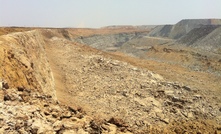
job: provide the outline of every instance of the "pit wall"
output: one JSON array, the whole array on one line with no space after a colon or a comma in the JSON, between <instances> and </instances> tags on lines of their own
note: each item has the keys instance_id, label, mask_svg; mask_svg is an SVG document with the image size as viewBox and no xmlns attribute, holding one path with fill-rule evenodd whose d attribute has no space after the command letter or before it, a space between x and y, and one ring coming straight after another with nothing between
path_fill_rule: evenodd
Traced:
<instances>
[{"instance_id":1,"label":"pit wall","mask_svg":"<svg viewBox=\"0 0 221 134\"><path fill-rule=\"evenodd\" d=\"M10 88L19 88L19 87L28 89L33 90L37 90L51 96L52 98L57 99L56 95L55 84L52 71L51 70L44 47L45 43L44 38L41 34L41 32L37 30L33 30L33 31L13 33L11 34L0 36L0 80L7 82Z\"/></svg>"}]
</instances>

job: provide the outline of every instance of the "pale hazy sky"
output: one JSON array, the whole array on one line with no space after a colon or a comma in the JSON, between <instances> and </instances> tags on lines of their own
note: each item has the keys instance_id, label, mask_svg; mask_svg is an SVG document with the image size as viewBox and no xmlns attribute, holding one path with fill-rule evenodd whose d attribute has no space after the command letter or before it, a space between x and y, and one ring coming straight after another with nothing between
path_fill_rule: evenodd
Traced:
<instances>
[{"instance_id":1,"label":"pale hazy sky","mask_svg":"<svg viewBox=\"0 0 221 134\"><path fill-rule=\"evenodd\" d=\"M221 0L0 0L0 26L28 26L61 27L91 27L95 28L110 25L140 25L163 24L174 24L182 19L203 18L221 18Z\"/></svg>"}]
</instances>

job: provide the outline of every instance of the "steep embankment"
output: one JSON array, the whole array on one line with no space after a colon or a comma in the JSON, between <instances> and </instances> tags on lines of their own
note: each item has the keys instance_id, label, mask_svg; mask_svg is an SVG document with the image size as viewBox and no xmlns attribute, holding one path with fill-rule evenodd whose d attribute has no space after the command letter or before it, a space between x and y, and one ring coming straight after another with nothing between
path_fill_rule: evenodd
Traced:
<instances>
[{"instance_id":1,"label":"steep embankment","mask_svg":"<svg viewBox=\"0 0 221 134\"><path fill-rule=\"evenodd\" d=\"M21 87L29 89L38 89L38 90L50 95L54 98L56 98L54 86L54 81L53 77L44 48L45 43L40 33L36 31L32 31L28 32L20 33L15 33L7 35L4 35L0 37L0 52L1 50L0 56L0 66L1 64L0 76L3 80L8 82L9 86L14 88Z\"/></svg>"},{"instance_id":2,"label":"steep embankment","mask_svg":"<svg viewBox=\"0 0 221 134\"><path fill-rule=\"evenodd\" d=\"M149 34L151 36L155 36L166 37L174 39L177 39L181 37L191 31L192 29L201 27L203 25L219 25L221 24L221 20L219 19L185 19L180 21L174 25L164 25L155 27Z\"/></svg>"}]
</instances>

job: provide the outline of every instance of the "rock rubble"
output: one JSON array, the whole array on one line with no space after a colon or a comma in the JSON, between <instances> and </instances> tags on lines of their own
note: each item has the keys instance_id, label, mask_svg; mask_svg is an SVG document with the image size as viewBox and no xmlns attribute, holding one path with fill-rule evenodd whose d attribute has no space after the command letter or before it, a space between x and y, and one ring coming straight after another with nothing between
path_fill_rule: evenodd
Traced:
<instances>
[{"instance_id":1,"label":"rock rubble","mask_svg":"<svg viewBox=\"0 0 221 134\"><path fill-rule=\"evenodd\" d=\"M94 119L79 111L67 106L58 103L57 101L53 100L51 96L46 95L35 92L31 90L18 88L12 88L5 90L0 90L0 134L7 134L11 133L16 134L27 134L31 133L36 134L53 134L57 133L62 134L79 134L104 133L108 133L112 131L116 131L117 126L114 125L107 122L104 124L98 124Z\"/></svg>"}]
</instances>

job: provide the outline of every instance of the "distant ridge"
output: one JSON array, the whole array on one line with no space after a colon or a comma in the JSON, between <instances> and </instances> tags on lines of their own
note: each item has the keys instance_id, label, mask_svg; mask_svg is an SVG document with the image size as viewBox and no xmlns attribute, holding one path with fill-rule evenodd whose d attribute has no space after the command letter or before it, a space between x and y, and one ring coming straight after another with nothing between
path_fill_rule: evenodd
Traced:
<instances>
[{"instance_id":1,"label":"distant ridge","mask_svg":"<svg viewBox=\"0 0 221 134\"><path fill-rule=\"evenodd\" d=\"M156 27L156 25L140 25L136 26L130 25L111 25L109 26L101 27L101 29L142 29L140 30L152 29Z\"/></svg>"},{"instance_id":2,"label":"distant ridge","mask_svg":"<svg viewBox=\"0 0 221 134\"><path fill-rule=\"evenodd\" d=\"M154 36L165 37L173 39L178 39L186 34L195 28L198 28L202 26L203 25L221 25L221 19L184 19L173 25L161 25L154 28L149 34L150 36Z\"/></svg>"}]
</instances>

